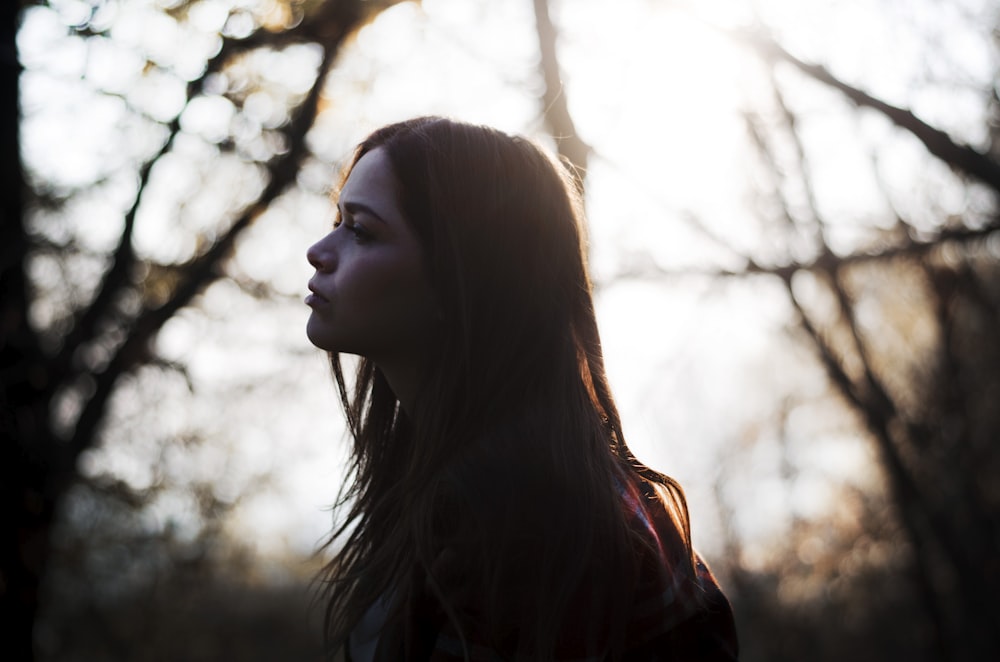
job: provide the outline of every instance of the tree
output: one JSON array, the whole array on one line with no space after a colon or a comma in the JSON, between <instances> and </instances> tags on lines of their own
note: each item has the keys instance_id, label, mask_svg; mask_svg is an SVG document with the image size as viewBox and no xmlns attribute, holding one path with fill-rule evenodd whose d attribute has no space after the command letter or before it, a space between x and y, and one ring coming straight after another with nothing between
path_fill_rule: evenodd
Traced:
<instances>
[{"instance_id":1,"label":"tree","mask_svg":"<svg viewBox=\"0 0 1000 662\"><path fill-rule=\"evenodd\" d=\"M573 172L582 191L584 185L590 148L578 133L569 110L567 94L562 83L562 75L557 52L557 30L551 19L548 0L534 0L533 4L539 47L539 68L544 84L542 99L547 128L557 147L559 155Z\"/></svg>"},{"instance_id":2,"label":"tree","mask_svg":"<svg viewBox=\"0 0 1000 662\"><path fill-rule=\"evenodd\" d=\"M195 301L210 283L227 276L226 263L238 238L294 183L304 163L311 157L306 137L323 101L323 85L341 46L360 25L392 2L294 1L269 4L267 14L256 14L235 6L225 16L203 19L218 22L217 45L185 81L188 70L166 56L138 48L130 55L142 61L139 78L182 85L183 99L173 110L135 108L129 95L101 90L101 81L86 78L93 94L124 97L127 116L144 125L144 136L158 136L153 147L122 164L123 172L93 173L80 189L47 188L35 177L25 190L17 159L17 96L4 96L5 187L2 232L0 359L3 378L3 489L5 516L0 592L3 616L17 639L7 649L19 659L30 659L32 624L37 611L39 582L47 570L52 522L64 496L77 477L77 460L97 440L111 395L127 375L158 360L151 343L165 323ZM134 246L137 218L147 209L159 167L177 154L179 142L193 140L206 144L220 157L242 165L241 176L251 183L247 200L236 199L190 240L196 248L176 261L162 262L139 253ZM87 186L101 187L120 177L133 180L133 199L122 208L120 233L111 251L94 255L74 235L58 237L38 219L49 209L63 210L74 195ZM192 135L182 112L206 102L230 108L237 119L248 117L248 99L268 82L251 61L255 53L287 54L306 44L314 50L295 53L313 65L305 87L272 85L270 100L277 104L273 119L244 121L241 135L233 123L212 139ZM49 257L59 263L86 262L100 274L92 290L53 306L65 308L40 326L29 310L48 294L27 275L32 265ZM64 16L72 39L87 49L106 46L112 6L95 3L88 15ZM14 43L21 8L12 3L5 5L3 75L7 90L19 88ZM179 39L198 37L191 16L205 8L186 1L173 4L158 26L175 28Z\"/></svg>"},{"instance_id":3,"label":"tree","mask_svg":"<svg viewBox=\"0 0 1000 662\"><path fill-rule=\"evenodd\" d=\"M989 144L979 149L962 143L903 108L887 102L838 78L823 66L805 63L762 32L740 34L773 70L787 67L836 91L862 112L874 113L923 146L927 158L944 164L955 177L933 185L964 187L967 203L960 214L934 217L922 227L898 206L898 195L882 184L890 216L867 248L846 253L834 251L828 236L830 221L812 193L817 182L799 125L808 121L792 110L775 76L771 123L757 114L749 115L749 132L773 178L772 194L778 198L773 225L812 238L810 258L769 265L748 257L739 277L766 274L780 279L796 312L801 337L811 344L833 387L858 417L878 452L891 508L909 554L909 580L930 626L925 652L929 659L972 660L994 657L1000 649L997 615L990 598L1000 587L994 544L1000 531L1000 501L990 485L1000 460L994 441L1000 432L995 404L1000 385L1000 265L995 245L1000 232L1000 164ZM986 100L995 117L997 102L995 95ZM805 206L789 191L805 191Z\"/></svg>"},{"instance_id":4,"label":"tree","mask_svg":"<svg viewBox=\"0 0 1000 662\"><path fill-rule=\"evenodd\" d=\"M768 572L740 568L740 541L735 536L729 554L734 585L749 587L735 598L750 603L757 581L773 593L776 584L796 572L814 572L843 587L837 568L853 565L851 541L874 537L900 553L852 575L853 589L839 594L855 600L837 604L862 612L894 633L878 643L905 640L925 659L979 660L996 656L998 621L988 597L997 590L995 552L1000 501L991 485L998 464L996 400L1000 370L1000 278L997 127L995 12L983 5L898 7L878 3L879 21L920 42L928 63L906 62L901 84L868 87L837 71L852 47L835 39L810 41L783 24L782 40L772 35L762 2L746 21L754 30L719 30L760 62L758 94L744 103L747 142L754 156L748 165L751 215L760 231L759 240L740 245L709 217L691 213L686 220L732 261L728 266L664 269L652 255L623 268L618 276L688 284L705 276L716 283L781 288L792 313L788 335L810 351L853 433L870 441L882 476L884 493L857 493L857 486L842 485L842 497L862 522L833 535L829 522L794 521L788 539L779 542ZM789 411L807 397L793 392L760 427L781 440ZM956 27L983 59L949 48L952 42L919 33ZM899 599L921 626L915 627L877 609ZM811 622L815 638L785 659L814 654L824 621ZM956 100L960 97L966 112L939 113L928 100ZM820 541L826 552L809 551L810 565L795 557L799 543ZM854 173L845 172L842 145L850 145ZM694 54L686 61L662 61L662 69L693 66ZM875 586L892 589L894 601L882 602ZM780 637L763 658L779 659ZM789 364L801 361L790 349L783 352ZM721 180L719 197L735 195ZM725 452L742 457L735 440ZM601 159L602 145L596 142L592 155ZM711 13L693 2L692 13ZM864 31L854 22L846 33ZM828 20L839 12L826 6ZM744 499L733 510L747 510Z\"/></svg>"}]
</instances>

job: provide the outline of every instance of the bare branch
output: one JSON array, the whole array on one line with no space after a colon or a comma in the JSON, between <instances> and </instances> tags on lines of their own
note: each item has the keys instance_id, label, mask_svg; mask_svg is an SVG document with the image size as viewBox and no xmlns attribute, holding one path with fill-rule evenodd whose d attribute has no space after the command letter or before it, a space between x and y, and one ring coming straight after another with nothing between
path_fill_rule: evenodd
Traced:
<instances>
[{"instance_id":1,"label":"bare branch","mask_svg":"<svg viewBox=\"0 0 1000 662\"><path fill-rule=\"evenodd\" d=\"M1000 220L978 228L959 227L943 229L931 238L922 240L909 237L899 243L875 250L839 256L827 249L811 260L790 262L782 265L764 265L750 257L744 257L746 264L741 270L718 269L671 271L657 268L653 265L644 265L642 269L620 271L613 277L622 279L633 278L675 278L697 276L720 278L741 278L758 275L775 276L785 281L799 271L830 273L846 265L889 260L899 258L924 256L948 242L966 243L983 239L1000 230Z\"/></svg>"},{"instance_id":2,"label":"bare branch","mask_svg":"<svg viewBox=\"0 0 1000 662\"><path fill-rule=\"evenodd\" d=\"M540 64L544 80L544 88L543 99L545 120L556 143L560 157L572 168L573 174L582 192L591 148L580 138L568 108L568 104L562 82L556 47L557 33L549 14L548 0L534 0L534 8L540 52Z\"/></svg>"},{"instance_id":3,"label":"bare branch","mask_svg":"<svg viewBox=\"0 0 1000 662\"><path fill-rule=\"evenodd\" d=\"M759 30L733 33L738 39L749 44L766 59L786 62L812 78L841 92L855 105L872 109L882 114L898 127L914 135L926 148L929 152L955 169L983 183L995 191L1000 192L1000 164L988 156L967 145L955 142L948 134L920 120L910 110L894 106L838 79L823 66L804 62L790 53L774 40Z\"/></svg>"},{"instance_id":4,"label":"bare branch","mask_svg":"<svg viewBox=\"0 0 1000 662\"><path fill-rule=\"evenodd\" d=\"M815 240L818 245L826 245L826 224L817 204L815 193L810 176L810 167L805 148L798 129L797 117L789 108L782 93L772 67L769 72L771 79L771 89L783 120L786 124L795 152L798 163L797 175L800 183L803 188L807 204L815 222Z\"/></svg>"},{"instance_id":5,"label":"bare branch","mask_svg":"<svg viewBox=\"0 0 1000 662\"><path fill-rule=\"evenodd\" d=\"M312 88L287 129L291 148L270 167L273 175L258 201L244 212L210 248L189 263L185 269L185 279L162 306L146 311L135 321L126 340L117 351L103 372L95 376L95 390L79 417L69 450L69 461L73 462L91 440L102 418L109 398L118 379L138 365L149 360L149 343L162 326L208 285L223 275L222 265L232 249L238 236L258 218L281 192L294 182L299 168L307 153L305 137L318 112L320 95L339 43L346 34L346 25L338 39L325 50ZM71 462L65 469L73 467Z\"/></svg>"},{"instance_id":6,"label":"bare branch","mask_svg":"<svg viewBox=\"0 0 1000 662\"><path fill-rule=\"evenodd\" d=\"M135 255L132 241L136 216L149 180L153 167L171 148L180 128L179 117L168 124L169 134L160 149L142 165L139 171L139 179L136 196L125 215L123 228L118 245L112 255L111 262L93 299L81 312L66 339L60 352L53 362L54 373L60 380L72 372L71 364L73 356L79 347L93 339L99 322L107 313L116 296L128 285L131 272L135 264ZM233 40L223 40L223 46L217 54L209 60L202 76L188 84L186 97L189 101L199 92L209 74L220 69L229 57L228 46Z\"/></svg>"},{"instance_id":7,"label":"bare branch","mask_svg":"<svg viewBox=\"0 0 1000 662\"><path fill-rule=\"evenodd\" d=\"M123 229L109 266L93 299L79 314L58 355L52 362L53 372L57 379L64 379L73 372L72 359L78 348L92 340L100 322L109 312L112 304L121 291L128 286L135 260L132 239L136 217L153 167L160 158L170 151L175 138L180 130L179 119L175 119L167 125L170 133L157 153L143 164L139 172L138 192L125 216ZM208 75L218 71L233 57L241 53L264 47L274 48L316 39L323 43L340 43L348 28L354 29L356 19L350 9L346 10L337 3L327 3L322 8L296 26L284 32L275 33L259 30L246 39L225 38L220 49L207 63L202 75L188 84L186 97L189 101L200 92ZM284 186L284 178L272 178L272 186ZM275 193L266 191L261 199L273 199ZM330 33L330 24L340 30L340 34ZM293 135L296 129L292 127L290 131Z\"/></svg>"},{"instance_id":8,"label":"bare branch","mask_svg":"<svg viewBox=\"0 0 1000 662\"><path fill-rule=\"evenodd\" d=\"M773 183L777 196L780 198L781 219L788 228L794 228L796 224L789 210L787 201L783 199L781 182L782 178L782 169L778 163L775 155L759 117L755 113L744 112L743 117L751 141L767 167L766 171L773 179Z\"/></svg>"},{"instance_id":9,"label":"bare branch","mask_svg":"<svg viewBox=\"0 0 1000 662\"><path fill-rule=\"evenodd\" d=\"M829 378L863 419L875 442L881 457L895 505L909 537L917 561L926 570L934 565L928 558L927 540L933 541L949 559L949 563L966 593L980 609L989 610L982 592L977 590L976 551L962 547L951 515L937 507L904 460L898 444L906 440L914 443L923 431L903 420L889 396L868 370L867 362L863 388L851 380L837 359L830 344L813 324L792 290L791 282L786 279L785 284L802 326L814 344ZM894 423L899 431L899 440L893 433ZM849 305L843 310L849 313L854 307Z\"/></svg>"}]
</instances>

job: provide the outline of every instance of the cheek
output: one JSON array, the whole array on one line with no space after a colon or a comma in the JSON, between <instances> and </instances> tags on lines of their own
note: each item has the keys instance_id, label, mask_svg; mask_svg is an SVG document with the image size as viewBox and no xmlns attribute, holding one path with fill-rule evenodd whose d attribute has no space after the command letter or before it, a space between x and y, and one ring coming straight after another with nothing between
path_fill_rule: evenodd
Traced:
<instances>
[{"instance_id":1,"label":"cheek","mask_svg":"<svg viewBox=\"0 0 1000 662\"><path fill-rule=\"evenodd\" d=\"M381 299L380 310L387 324L402 327L411 332L420 333L436 317L434 311L434 298L424 270L418 265L404 265L390 273L383 273L385 277L371 284L370 295Z\"/></svg>"},{"instance_id":2,"label":"cheek","mask_svg":"<svg viewBox=\"0 0 1000 662\"><path fill-rule=\"evenodd\" d=\"M407 318L417 317L430 303L431 298L429 285L420 265L408 260L401 260L396 256L372 255L358 260L341 274L340 287L343 302L359 313L368 314L388 324L404 323Z\"/></svg>"},{"instance_id":3,"label":"cheek","mask_svg":"<svg viewBox=\"0 0 1000 662\"><path fill-rule=\"evenodd\" d=\"M431 315L432 298L430 294L430 289L425 283L423 274L415 269L398 273L395 277L376 284L380 293L372 293L372 296L378 296L383 303L382 307L385 314L400 323L410 324L419 323L422 318Z\"/></svg>"},{"instance_id":4,"label":"cheek","mask_svg":"<svg viewBox=\"0 0 1000 662\"><path fill-rule=\"evenodd\" d=\"M360 258L345 266L339 276L339 288L343 297L355 304L366 304L376 307L381 302L389 301L398 296L400 289L406 285L406 271L393 261L374 256Z\"/></svg>"}]
</instances>

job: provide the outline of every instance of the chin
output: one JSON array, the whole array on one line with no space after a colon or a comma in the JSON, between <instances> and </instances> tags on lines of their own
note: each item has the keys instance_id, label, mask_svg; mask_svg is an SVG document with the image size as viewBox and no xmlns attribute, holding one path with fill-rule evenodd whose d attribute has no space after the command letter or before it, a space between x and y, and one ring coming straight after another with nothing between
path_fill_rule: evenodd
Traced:
<instances>
[{"instance_id":1,"label":"chin","mask_svg":"<svg viewBox=\"0 0 1000 662\"><path fill-rule=\"evenodd\" d=\"M306 335L309 341L317 348L327 351L336 351L336 343L334 343L329 333L325 333L326 329L320 328L310 319L306 326Z\"/></svg>"}]
</instances>

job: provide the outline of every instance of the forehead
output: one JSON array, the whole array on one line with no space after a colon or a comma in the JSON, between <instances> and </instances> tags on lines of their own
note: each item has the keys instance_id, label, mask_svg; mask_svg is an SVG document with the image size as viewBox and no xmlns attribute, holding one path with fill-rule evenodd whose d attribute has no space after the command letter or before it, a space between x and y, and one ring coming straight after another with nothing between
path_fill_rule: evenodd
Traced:
<instances>
[{"instance_id":1,"label":"forehead","mask_svg":"<svg viewBox=\"0 0 1000 662\"><path fill-rule=\"evenodd\" d=\"M383 204L393 204L397 198L399 185L387 153L381 148L377 148L364 154L354 165L340 192L340 198L342 202L356 202L373 203L381 199Z\"/></svg>"}]
</instances>

